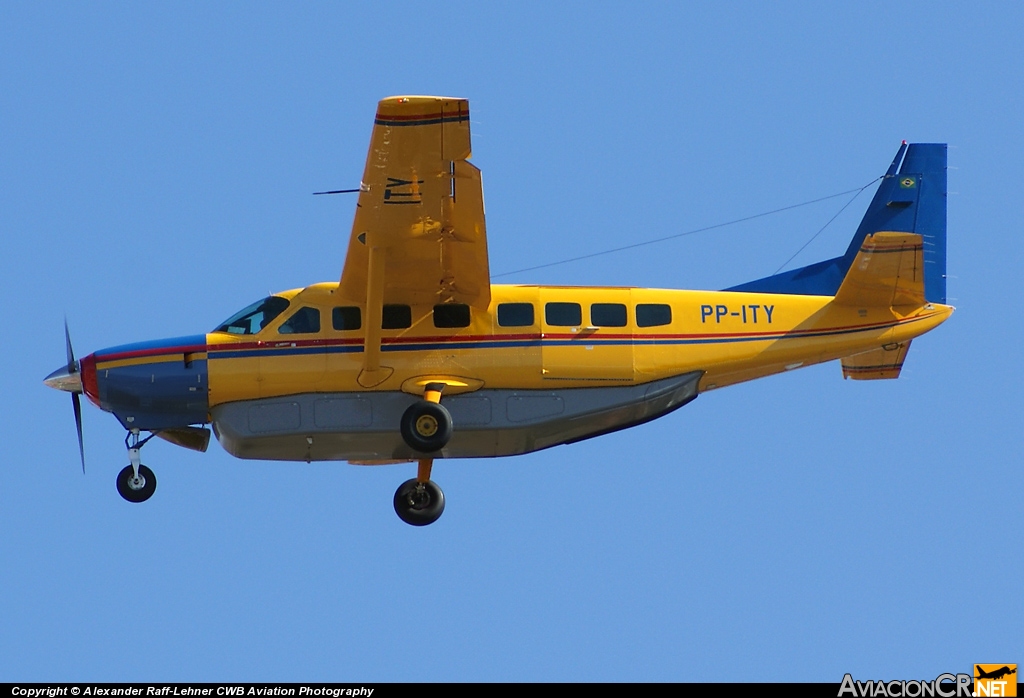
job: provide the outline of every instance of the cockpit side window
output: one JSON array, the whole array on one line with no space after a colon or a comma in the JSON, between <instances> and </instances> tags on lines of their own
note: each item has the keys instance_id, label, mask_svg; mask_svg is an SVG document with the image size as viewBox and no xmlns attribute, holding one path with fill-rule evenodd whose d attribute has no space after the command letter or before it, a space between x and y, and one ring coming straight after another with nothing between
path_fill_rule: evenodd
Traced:
<instances>
[{"instance_id":1,"label":"cockpit side window","mask_svg":"<svg viewBox=\"0 0 1024 698\"><path fill-rule=\"evenodd\" d=\"M320 310L309 306L300 308L277 329L280 334L312 334L320 332Z\"/></svg>"},{"instance_id":2,"label":"cockpit side window","mask_svg":"<svg viewBox=\"0 0 1024 698\"><path fill-rule=\"evenodd\" d=\"M277 296L270 296L247 307L230 318L215 329L216 332L224 332L233 334L244 335L256 334L287 309L290 303L287 299Z\"/></svg>"}]
</instances>

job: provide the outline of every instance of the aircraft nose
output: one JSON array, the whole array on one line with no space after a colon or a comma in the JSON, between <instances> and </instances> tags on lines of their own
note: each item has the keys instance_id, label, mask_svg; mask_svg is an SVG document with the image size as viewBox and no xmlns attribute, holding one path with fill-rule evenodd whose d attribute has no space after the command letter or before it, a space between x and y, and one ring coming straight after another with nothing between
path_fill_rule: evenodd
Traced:
<instances>
[{"instance_id":1,"label":"aircraft nose","mask_svg":"<svg viewBox=\"0 0 1024 698\"><path fill-rule=\"evenodd\" d=\"M75 369L69 371L69 366L65 365L50 373L44 380L44 384L55 389L73 393L83 393L83 386L81 374L78 370L77 362L71 366Z\"/></svg>"}]
</instances>

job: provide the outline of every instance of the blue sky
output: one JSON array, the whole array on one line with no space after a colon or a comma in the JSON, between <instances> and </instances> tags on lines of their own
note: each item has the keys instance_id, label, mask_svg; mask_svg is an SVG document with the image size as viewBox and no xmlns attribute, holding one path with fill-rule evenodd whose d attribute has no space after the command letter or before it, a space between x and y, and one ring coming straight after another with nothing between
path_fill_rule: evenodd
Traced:
<instances>
[{"instance_id":1,"label":"blue sky","mask_svg":"<svg viewBox=\"0 0 1024 698\"><path fill-rule=\"evenodd\" d=\"M501 11L473 3L302 4L0 3L0 279L7 301L0 493L0 680L590 680L747 681L929 678L979 662L1024 662L1021 511L1022 325L1014 303L1021 278L1023 9L1012 3L910 3L519 4ZM215 445L201 455L156 441L142 452L161 484L145 506L128 505L115 494L114 476L126 463L122 430L112 417L86 405L84 418L88 471L81 475L70 400L40 383L64 358L62 319L66 313L78 355L125 342L203 332L265 293L339 278L355 200L309 193L359 184L377 99L407 93L461 95L472 102L474 163L483 170L492 272L498 273L705 226L862 186L884 172L901 140L949 143L949 294L958 313L914 345L899 381L844 382L835 363L710 393L665 419L599 439L513 459L440 462L433 473L447 494L447 512L434 526L415 530L396 519L390 498L412 468L236 461ZM841 198L782 214L625 253L507 277L508 282L721 288L772 273L840 208ZM805 264L842 253L870 197L864 194L792 262Z\"/></svg>"}]
</instances>

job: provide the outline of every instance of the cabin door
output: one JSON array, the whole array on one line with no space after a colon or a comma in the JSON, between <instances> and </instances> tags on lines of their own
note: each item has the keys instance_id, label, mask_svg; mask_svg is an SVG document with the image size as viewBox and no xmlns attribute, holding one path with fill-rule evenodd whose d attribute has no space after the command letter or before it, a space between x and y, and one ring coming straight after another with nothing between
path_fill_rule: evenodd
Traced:
<instances>
[{"instance_id":1,"label":"cabin door","mask_svg":"<svg viewBox=\"0 0 1024 698\"><path fill-rule=\"evenodd\" d=\"M629 289L603 289L592 295L573 289L549 288L541 291L542 361L542 374L545 379L558 379L623 382L634 380L631 319L629 306L630 294Z\"/></svg>"},{"instance_id":2,"label":"cabin door","mask_svg":"<svg viewBox=\"0 0 1024 698\"><path fill-rule=\"evenodd\" d=\"M293 311L277 329L269 333L260 343L260 397L269 397L322 391L327 365L327 356L324 341L325 336L320 309L306 306ZM328 315L326 322L332 321Z\"/></svg>"}]
</instances>

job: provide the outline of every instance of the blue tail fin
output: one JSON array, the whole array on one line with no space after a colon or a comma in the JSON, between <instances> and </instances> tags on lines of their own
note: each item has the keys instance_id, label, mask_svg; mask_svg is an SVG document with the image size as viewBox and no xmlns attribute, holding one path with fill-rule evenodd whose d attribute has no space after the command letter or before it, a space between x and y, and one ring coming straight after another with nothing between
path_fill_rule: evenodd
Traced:
<instances>
[{"instance_id":1,"label":"blue tail fin","mask_svg":"<svg viewBox=\"0 0 1024 698\"><path fill-rule=\"evenodd\" d=\"M882 231L921 233L924 243L924 274L926 301L945 304L946 298L946 240L947 144L903 144L900 148L868 208L846 253L842 256L733 287L725 290L749 292L817 295L835 295L866 236Z\"/></svg>"}]
</instances>

